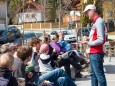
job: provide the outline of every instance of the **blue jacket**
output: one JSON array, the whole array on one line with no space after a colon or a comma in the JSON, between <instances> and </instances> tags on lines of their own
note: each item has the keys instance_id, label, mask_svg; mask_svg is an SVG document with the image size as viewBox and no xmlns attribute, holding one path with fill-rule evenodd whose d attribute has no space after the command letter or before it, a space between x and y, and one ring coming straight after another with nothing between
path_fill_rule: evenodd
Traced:
<instances>
[{"instance_id":1,"label":"blue jacket","mask_svg":"<svg viewBox=\"0 0 115 86\"><path fill-rule=\"evenodd\" d=\"M64 50L69 51L67 50L72 50L72 48L71 44L64 40L62 40L59 42L61 46L62 46Z\"/></svg>"}]
</instances>

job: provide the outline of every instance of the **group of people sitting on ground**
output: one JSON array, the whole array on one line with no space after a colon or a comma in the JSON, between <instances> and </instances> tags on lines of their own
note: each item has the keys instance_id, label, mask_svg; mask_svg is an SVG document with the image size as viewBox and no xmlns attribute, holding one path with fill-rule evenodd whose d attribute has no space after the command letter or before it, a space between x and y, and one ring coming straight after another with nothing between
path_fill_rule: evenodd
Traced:
<instances>
[{"instance_id":1,"label":"group of people sitting on ground","mask_svg":"<svg viewBox=\"0 0 115 86\"><path fill-rule=\"evenodd\" d=\"M4 44L1 46L0 47L0 81L1 85L0 86L18 86L19 84L22 86L48 86L50 83L50 86L76 86L76 85L73 80L74 80L71 75L71 64L74 69L75 73L75 78L80 78L85 77L80 73L83 68L85 68L88 63L87 62L82 53L72 48L71 44L64 40L64 33L60 33L60 35L56 34L51 41L50 36L51 35L46 35L42 37L42 41L38 38L31 38L29 42L29 45L22 45L10 43ZM63 68L60 67L64 67L64 71ZM85 63L85 67L84 65Z\"/></svg>"}]
</instances>

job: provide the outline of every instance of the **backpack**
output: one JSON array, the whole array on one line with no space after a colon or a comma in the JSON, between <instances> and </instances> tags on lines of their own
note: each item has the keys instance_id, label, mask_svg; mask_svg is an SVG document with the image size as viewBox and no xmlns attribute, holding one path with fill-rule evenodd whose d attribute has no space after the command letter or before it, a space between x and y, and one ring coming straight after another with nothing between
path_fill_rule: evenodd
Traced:
<instances>
[{"instance_id":1,"label":"backpack","mask_svg":"<svg viewBox=\"0 0 115 86\"><path fill-rule=\"evenodd\" d=\"M8 86L8 84L10 80L12 77L13 76L8 76L10 77L7 77L3 78L5 77L0 77L0 86Z\"/></svg>"},{"instance_id":2,"label":"backpack","mask_svg":"<svg viewBox=\"0 0 115 86\"><path fill-rule=\"evenodd\" d=\"M60 44L64 49L68 51L68 50L72 50L72 48L71 44L64 40L62 40L61 39Z\"/></svg>"}]
</instances>

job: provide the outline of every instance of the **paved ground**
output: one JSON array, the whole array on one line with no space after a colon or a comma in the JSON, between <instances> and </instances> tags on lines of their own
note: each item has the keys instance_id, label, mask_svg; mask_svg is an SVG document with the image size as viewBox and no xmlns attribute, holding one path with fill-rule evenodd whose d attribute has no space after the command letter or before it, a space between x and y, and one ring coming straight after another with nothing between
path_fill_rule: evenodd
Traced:
<instances>
[{"instance_id":1,"label":"paved ground","mask_svg":"<svg viewBox=\"0 0 115 86\"><path fill-rule=\"evenodd\" d=\"M115 86L115 57L112 57L112 61L110 63L109 61L109 57L105 57L104 64L104 68L107 81L107 86ZM88 77L83 79L77 78L75 82L77 85L78 86L91 86L90 82L91 84L90 77L90 76L88 72L82 72L83 74L87 76Z\"/></svg>"}]
</instances>

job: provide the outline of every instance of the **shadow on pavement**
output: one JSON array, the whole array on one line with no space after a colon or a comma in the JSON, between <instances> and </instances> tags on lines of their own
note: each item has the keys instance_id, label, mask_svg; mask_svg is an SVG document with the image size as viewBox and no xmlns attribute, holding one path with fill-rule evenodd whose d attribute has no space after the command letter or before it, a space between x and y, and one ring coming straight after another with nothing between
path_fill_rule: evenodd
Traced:
<instances>
[{"instance_id":1,"label":"shadow on pavement","mask_svg":"<svg viewBox=\"0 0 115 86\"><path fill-rule=\"evenodd\" d=\"M79 81L87 81L92 79L89 77L87 78L77 78L74 80Z\"/></svg>"},{"instance_id":2,"label":"shadow on pavement","mask_svg":"<svg viewBox=\"0 0 115 86\"><path fill-rule=\"evenodd\" d=\"M105 65L104 68L105 66L106 73L111 74L115 74L115 65Z\"/></svg>"}]
</instances>

